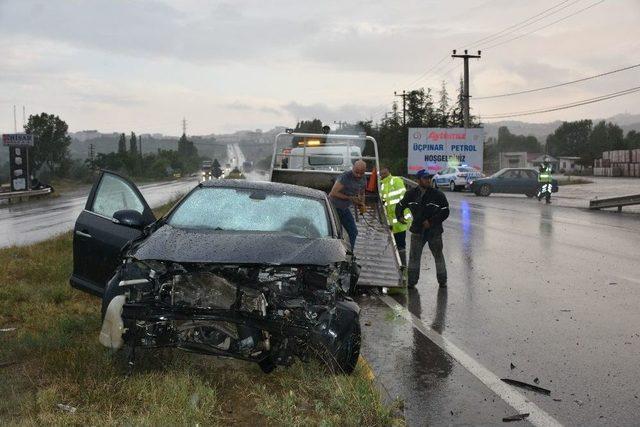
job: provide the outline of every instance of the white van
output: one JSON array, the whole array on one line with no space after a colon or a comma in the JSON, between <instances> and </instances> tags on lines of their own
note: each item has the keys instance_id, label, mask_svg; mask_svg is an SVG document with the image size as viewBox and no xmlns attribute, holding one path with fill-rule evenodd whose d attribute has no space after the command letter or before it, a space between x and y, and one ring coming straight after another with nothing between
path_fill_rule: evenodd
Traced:
<instances>
[{"instance_id":1,"label":"white van","mask_svg":"<svg viewBox=\"0 0 640 427\"><path fill-rule=\"evenodd\" d=\"M327 144L318 146L298 147L291 149L288 165L289 169L321 170L338 171L350 169L353 163L362 157L362 153L360 147L353 145L337 145ZM304 161L304 169L303 166L303 159Z\"/></svg>"}]
</instances>

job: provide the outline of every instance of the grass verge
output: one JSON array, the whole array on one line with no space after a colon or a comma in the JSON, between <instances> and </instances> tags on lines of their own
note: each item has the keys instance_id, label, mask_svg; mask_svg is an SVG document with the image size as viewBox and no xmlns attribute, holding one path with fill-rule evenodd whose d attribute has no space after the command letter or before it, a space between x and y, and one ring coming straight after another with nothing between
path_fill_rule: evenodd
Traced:
<instances>
[{"instance_id":1,"label":"grass verge","mask_svg":"<svg viewBox=\"0 0 640 427\"><path fill-rule=\"evenodd\" d=\"M124 358L119 352L114 354L98 344L100 300L70 288L68 281L72 268L72 234L68 233L34 245L0 250L0 329L17 329L0 331L0 424L40 425L46 424L101 425L228 425L386 425L402 423L394 419L392 408L385 406L365 367L360 364L352 376L332 376L318 363L297 363L289 369L278 369L270 375L263 374L256 365L245 362L195 355L175 350L146 353L132 376L126 378ZM73 413L58 406L67 405L77 409ZM169 207L165 206L155 211L159 216Z\"/></svg>"}]
</instances>

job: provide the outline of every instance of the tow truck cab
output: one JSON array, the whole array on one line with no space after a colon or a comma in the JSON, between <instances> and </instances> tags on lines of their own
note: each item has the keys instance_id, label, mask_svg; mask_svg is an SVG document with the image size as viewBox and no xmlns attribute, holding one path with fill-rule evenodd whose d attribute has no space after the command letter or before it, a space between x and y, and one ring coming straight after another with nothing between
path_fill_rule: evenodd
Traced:
<instances>
[{"instance_id":1,"label":"tow truck cab","mask_svg":"<svg viewBox=\"0 0 640 427\"><path fill-rule=\"evenodd\" d=\"M352 146L346 145L336 145L322 141L318 139L306 139L308 140L299 142L300 146L291 149L290 153L289 168L294 169L303 169L303 162L305 170L326 170L343 171L349 169L356 160L362 157L362 152L360 147L356 145Z\"/></svg>"}]
</instances>

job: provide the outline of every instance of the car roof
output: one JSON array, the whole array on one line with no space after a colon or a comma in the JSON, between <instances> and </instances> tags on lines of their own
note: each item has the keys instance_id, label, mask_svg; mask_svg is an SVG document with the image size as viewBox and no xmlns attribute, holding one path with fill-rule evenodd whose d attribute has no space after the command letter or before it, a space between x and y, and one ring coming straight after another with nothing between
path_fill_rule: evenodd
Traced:
<instances>
[{"instance_id":1,"label":"car roof","mask_svg":"<svg viewBox=\"0 0 640 427\"><path fill-rule=\"evenodd\" d=\"M211 180L200 183L199 186L205 188L234 188L262 190L274 192L286 193L292 195L307 197L318 199L326 200L326 193L320 190L295 185L265 181L250 181L243 179L219 179L217 180Z\"/></svg>"}]
</instances>

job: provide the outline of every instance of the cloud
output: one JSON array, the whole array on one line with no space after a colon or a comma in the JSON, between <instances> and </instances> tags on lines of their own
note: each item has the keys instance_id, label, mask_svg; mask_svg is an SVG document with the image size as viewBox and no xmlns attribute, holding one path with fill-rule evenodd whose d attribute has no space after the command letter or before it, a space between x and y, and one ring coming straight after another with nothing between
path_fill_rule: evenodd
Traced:
<instances>
[{"instance_id":1,"label":"cloud","mask_svg":"<svg viewBox=\"0 0 640 427\"><path fill-rule=\"evenodd\" d=\"M262 105L257 105L244 103L237 101L223 105L225 106L223 107L231 110L246 112L256 112L269 114L276 115L282 115L283 111L280 109L268 106Z\"/></svg>"},{"instance_id":2,"label":"cloud","mask_svg":"<svg viewBox=\"0 0 640 427\"><path fill-rule=\"evenodd\" d=\"M161 1L124 1L102 0L70 2L45 2L37 0L5 1L0 7L0 32L7 34L31 36L49 40L55 40L90 49L98 49L106 52L147 57L175 58L200 63L223 63L227 61L255 61L288 52L291 46L303 43L306 35L312 36L319 28L313 19L287 18L283 15L267 20L260 16L243 14L240 8L227 4L210 7L203 5L199 6L200 13L187 13Z\"/></svg>"},{"instance_id":3,"label":"cloud","mask_svg":"<svg viewBox=\"0 0 640 427\"><path fill-rule=\"evenodd\" d=\"M329 106L323 103L307 104L303 104L293 101L281 107L298 120L309 120L317 117L326 123L331 123L334 121L343 121L354 122L362 120L368 120L372 114L385 107L381 105L375 106L366 105L346 104L334 106Z\"/></svg>"}]
</instances>

